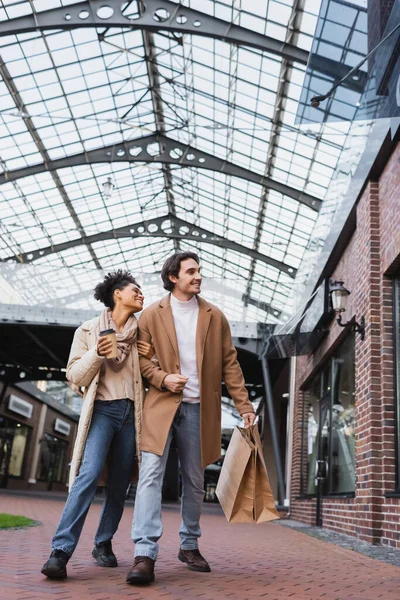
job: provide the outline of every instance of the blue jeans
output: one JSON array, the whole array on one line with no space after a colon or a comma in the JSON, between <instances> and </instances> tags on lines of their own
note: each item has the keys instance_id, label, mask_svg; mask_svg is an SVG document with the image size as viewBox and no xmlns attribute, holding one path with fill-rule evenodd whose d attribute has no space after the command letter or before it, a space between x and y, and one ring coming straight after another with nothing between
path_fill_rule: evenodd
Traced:
<instances>
[{"instance_id":1,"label":"blue jeans","mask_svg":"<svg viewBox=\"0 0 400 600\"><path fill-rule=\"evenodd\" d=\"M126 492L132 474L135 452L134 404L130 399L106 401L96 401L85 447L83 459L79 472L72 486L56 531L52 541L52 550L59 549L71 556L78 542L88 511L96 493L97 485L107 458L109 467L106 494L98 528L95 537L96 544L111 540L117 529L123 512Z\"/></svg>"},{"instance_id":2,"label":"blue jeans","mask_svg":"<svg viewBox=\"0 0 400 600\"><path fill-rule=\"evenodd\" d=\"M204 470L201 463L200 428L200 404L182 403L176 414L169 434L164 452L162 456L143 451L134 510L134 518L132 528L132 538L135 544L135 556L147 556L156 561L159 548L158 541L162 534L162 522L161 507L163 479L171 441L173 435L177 445L182 477L183 489L181 503L181 510L182 522L179 532L180 538L180 548L188 550L197 549L201 532L199 523L204 495Z\"/></svg>"}]
</instances>

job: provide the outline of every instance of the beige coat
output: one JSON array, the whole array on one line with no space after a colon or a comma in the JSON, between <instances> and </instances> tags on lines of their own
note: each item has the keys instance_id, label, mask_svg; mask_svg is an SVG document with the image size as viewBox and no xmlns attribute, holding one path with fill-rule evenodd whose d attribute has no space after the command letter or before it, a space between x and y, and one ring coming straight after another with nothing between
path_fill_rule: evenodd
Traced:
<instances>
[{"instance_id":1,"label":"beige coat","mask_svg":"<svg viewBox=\"0 0 400 600\"><path fill-rule=\"evenodd\" d=\"M78 473L82 461L87 437L91 422L101 366L104 359L98 356L96 349L100 327L99 322L99 316L82 324L75 332L68 362L66 376L69 381L80 387L84 387L84 399L78 427L77 435L74 446L69 478L69 487L71 487ZM136 373L134 379L140 382L135 387L135 420L137 453L139 457L139 451L144 392L140 373ZM107 466L106 464L99 485L104 485L107 477Z\"/></svg>"},{"instance_id":2,"label":"beige coat","mask_svg":"<svg viewBox=\"0 0 400 600\"><path fill-rule=\"evenodd\" d=\"M196 340L196 349L200 388L201 434L201 451L203 467L214 462L221 456L221 388L224 381L239 413L255 412L246 392L242 371L237 360L237 354L232 341L228 322L221 310L199 297L199 309ZM145 398L140 449L162 456L166 444L168 433L177 410L182 400L182 393L177 394L164 390L162 384L166 374L180 373L180 363L178 347L169 294L162 299L144 310L139 319L139 339L153 344L159 364L144 357L139 358L142 375L149 381L149 389Z\"/></svg>"}]
</instances>

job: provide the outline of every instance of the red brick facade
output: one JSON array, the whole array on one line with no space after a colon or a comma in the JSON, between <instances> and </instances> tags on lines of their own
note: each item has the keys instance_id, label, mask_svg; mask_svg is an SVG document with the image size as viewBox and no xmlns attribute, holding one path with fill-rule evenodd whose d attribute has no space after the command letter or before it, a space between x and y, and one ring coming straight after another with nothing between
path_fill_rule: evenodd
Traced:
<instances>
[{"instance_id":1,"label":"red brick facade","mask_svg":"<svg viewBox=\"0 0 400 600\"><path fill-rule=\"evenodd\" d=\"M395 416L393 322L393 297L391 276L400 265L400 144L398 144L378 181L370 181L359 200L357 208L357 227L330 278L343 281L351 291L344 321L354 316L358 321L364 315L366 322L366 334L364 342L355 334L356 414L356 486L354 498L323 498L323 525L340 532L351 534L370 542L380 542L400 548L400 497L387 497L396 491L395 470L396 465ZM314 354L298 358L294 426L291 513L292 518L311 523L315 523L315 499L301 497L302 416L304 385L321 367L332 352L348 333L339 327L334 320L328 335Z\"/></svg>"},{"instance_id":2,"label":"red brick facade","mask_svg":"<svg viewBox=\"0 0 400 600\"><path fill-rule=\"evenodd\" d=\"M38 433L41 410L43 403L40 399L18 387L16 387L11 384L7 387L6 393L0 408L0 418L6 418L11 422L20 423L28 427L29 431L25 452L21 476L17 478L9 478L6 487L10 489L24 490L31 489L43 491L48 489L48 483L45 481L30 481L32 464L34 460L35 449L38 444ZM52 491L66 491L66 485L68 478L68 465L72 458L73 444L77 430L77 418L69 416L48 405L42 431L39 436L46 434L64 441L68 444L67 453L64 461L63 470L63 478L62 482L52 482ZM11 394L31 404L32 408L32 416L28 418L9 410L7 406L6 399ZM70 431L69 435L64 435L55 431L54 425L57 418L62 420L70 425ZM0 382L0 394L4 384Z\"/></svg>"}]
</instances>

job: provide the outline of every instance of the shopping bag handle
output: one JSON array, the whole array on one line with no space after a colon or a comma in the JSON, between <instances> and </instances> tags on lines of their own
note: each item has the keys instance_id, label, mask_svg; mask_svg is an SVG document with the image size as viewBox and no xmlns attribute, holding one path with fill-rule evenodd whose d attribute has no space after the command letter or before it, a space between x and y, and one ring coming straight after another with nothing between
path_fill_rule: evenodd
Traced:
<instances>
[{"instance_id":1,"label":"shopping bag handle","mask_svg":"<svg viewBox=\"0 0 400 600\"><path fill-rule=\"evenodd\" d=\"M238 427L243 437L251 442L252 444L256 444L256 440L253 434L254 430L257 425L255 424L248 427L249 428L242 427Z\"/></svg>"}]
</instances>

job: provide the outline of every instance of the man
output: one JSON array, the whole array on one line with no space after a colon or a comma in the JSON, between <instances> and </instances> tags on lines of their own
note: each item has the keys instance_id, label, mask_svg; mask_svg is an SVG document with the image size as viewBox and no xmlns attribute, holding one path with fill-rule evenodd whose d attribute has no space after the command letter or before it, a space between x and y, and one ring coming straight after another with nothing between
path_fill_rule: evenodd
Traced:
<instances>
[{"instance_id":1,"label":"man","mask_svg":"<svg viewBox=\"0 0 400 600\"><path fill-rule=\"evenodd\" d=\"M157 360L140 357L141 372L150 385L144 403L141 441L142 461L136 498L132 534L135 545L135 560L126 580L130 585L154 582L154 566L158 553L158 541L162 534L161 499L163 478L172 436L176 440L183 482L182 507L182 523L180 529L180 547L178 558L193 571L210 572L209 564L199 552L198 539L201 534L199 523L204 495L204 468L218 459L221 453L221 385L224 381L246 426L254 424L255 415L245 387L243 376L231 338L230 329L226 318L220 310L199 297L202 279L197 255L188 251L172 255L164 264L161 275L165 288L171 293L142 312L139 325L139 339L153 344Z\"/></svg>"},{"instance_id":2,"label":"man","mask_svg":"<svg viewBox=\"0 0 400 600\"><path fill-rule=\"evenodd\" d=\"M123 511L127 487L133 471L136 446L139 442L144 391L140 371L138 353L149 351L148 356L153 357L152 346L137 341L137 322L135 314L143 309L144 296L132 274L126 271L118 270L107 275L96 287L94 297L106 306L100 316L82 324L75 333L67 368L66 378L78 386L85 388L84 401L74 448L69 480L70 492L52 542L52 553L40 572L49 578L60 579L67 577L67 564L79 540L86 517L104 469L107 463L107 480L106 495L92 553L93 557L101 567L117 567L118 563L112 548L112 539L118 527ZM117 356L108 358L113 348L112 340L108 337L99 335L100 331L111 329L116 332Z\"/></svg>"}]
</instances>

